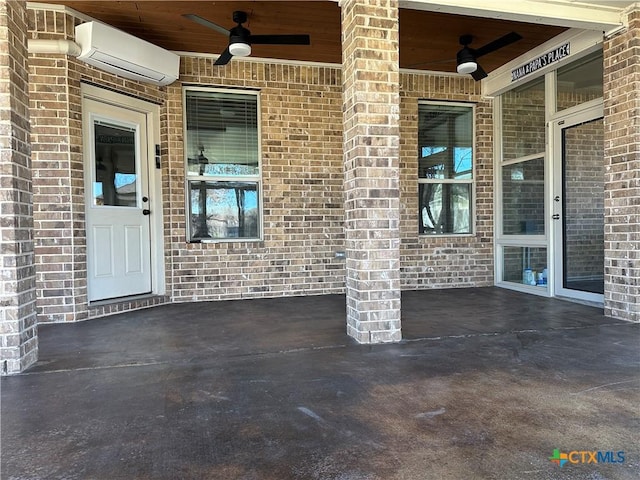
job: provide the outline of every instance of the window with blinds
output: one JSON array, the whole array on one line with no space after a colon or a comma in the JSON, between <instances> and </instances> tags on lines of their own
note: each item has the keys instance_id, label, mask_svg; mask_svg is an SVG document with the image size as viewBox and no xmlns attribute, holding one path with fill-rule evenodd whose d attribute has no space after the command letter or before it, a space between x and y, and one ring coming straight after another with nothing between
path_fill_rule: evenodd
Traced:
<instances>
[{"instance_id":1,"label":"window with blinds","mask_svg":"<svg viewBox=\"0 0 640 480\"><path fill-rule=\"evenodd\" d=\"M189 242L232 240L259 240L261 236L260 194L261 184L258 110L259 100L257 92L241 92L198 87L185 87L184 92L184 136L189 219Z\"/></svg>"},{"instance_id":2,"label":"window with blinds","mask_svg":"<svg viewBox=\"0 0 640 480\"><path fill-rule=\"evenodd\" d=\"M420 102L418 106L418 147L419 233L433 235L460 235L473 233L474 141L474 107L469 104L426 102Z\"/></svg>"}]
</instances>

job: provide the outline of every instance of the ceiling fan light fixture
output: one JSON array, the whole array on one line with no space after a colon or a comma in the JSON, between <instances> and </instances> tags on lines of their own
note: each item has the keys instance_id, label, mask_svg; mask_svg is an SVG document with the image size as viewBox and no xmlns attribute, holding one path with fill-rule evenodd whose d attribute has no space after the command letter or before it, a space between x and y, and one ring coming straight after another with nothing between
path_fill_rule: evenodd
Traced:
<instances>
[{"instance_id":1,"label":"ceiling fan light fixture","mask_svg":"<svg viewBox=\"0 0 640 480\"><path fill-rule=\"evenodd\" d=\"M472 73L476 71L478 67L476 62L474 61L466 61L468 62L459 63L457 66L457 72L461 74L468 74Z\"/></svg>"},{"instance_id":2,"label":"ceiling fan light fixture","mask_svg":"<svg viewBox=\"0 0 640 480\"><path fill-rule=\"evenodd\" d=\"M240 42L236 42L230 44L228 48L231 55L239 57L245 57L251 55L251 47L248 43Z\"/></svg>"},{"instance_id":3,"label":"ceiling fan light fixture","mask_svg":"<svg viewBox=\"0 0 640 480\"><path fill-rule=\"evenodd\" d=\"M476 59L472 51L465 45L457 54L457 72L461 74L469 74L474 72L477 70L478 66ZM469 40L465 38L464 40Z\"/></svg>"}]
</instances>

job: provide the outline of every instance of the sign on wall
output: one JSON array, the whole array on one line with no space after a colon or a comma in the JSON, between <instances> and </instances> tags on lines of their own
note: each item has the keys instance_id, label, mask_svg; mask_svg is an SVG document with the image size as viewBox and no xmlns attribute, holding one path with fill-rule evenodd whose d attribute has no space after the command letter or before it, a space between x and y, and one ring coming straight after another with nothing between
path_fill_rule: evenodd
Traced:
<instances>
[{"instance_id":1,"label":"sign on wall","mask_svg":"<svg viewBox=\"0 0 640 480\"><path fill-rule=\"evenodd\" d=\"M511 82L515 82L528 75L542 68L552 64L570 55L570 41L537 57L526 63L516 68L511 71Z\"/></svg>"}]
</instances>

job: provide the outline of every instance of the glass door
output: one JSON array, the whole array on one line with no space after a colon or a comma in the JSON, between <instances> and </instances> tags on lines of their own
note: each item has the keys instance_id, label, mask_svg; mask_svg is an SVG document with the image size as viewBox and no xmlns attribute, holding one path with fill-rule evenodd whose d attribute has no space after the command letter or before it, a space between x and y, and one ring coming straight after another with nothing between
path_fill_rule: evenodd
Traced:
<instances>
[{"instance_id":1,"label":"glass door","mask_svg":"<svg viewBox=\"0 0 640 480\"><path fill-rule=\"evenodd\" d=\"M554 171L553 225L555 266L554 271L554 295L601 303L603 299L604 285L604 131L602 115L602 107L595 107L554 122L554 132L556 141Z\"/></svg>"}]
</instances>

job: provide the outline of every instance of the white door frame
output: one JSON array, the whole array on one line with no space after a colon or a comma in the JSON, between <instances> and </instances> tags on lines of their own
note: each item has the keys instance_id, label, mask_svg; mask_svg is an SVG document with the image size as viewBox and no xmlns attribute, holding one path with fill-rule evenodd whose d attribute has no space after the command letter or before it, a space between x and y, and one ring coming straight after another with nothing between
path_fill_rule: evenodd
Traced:
<instances>
[{"instance_id":1,"label":"white door frame","mask_svg":"<svg viewBox=\"0 0 640 480\"><path fill-rule=\"evenodd\" d=\"M138 112L146 115L147 142L148 180L148 207L151 211L150 220L151 290L152 295L164 295L166 290L164 257L163 208L162 195L160 155L157 149L160 144L160 110L158 105L141 99L128 96L87 84L81 84L82 97ZM90 132L83 132L84 144L87 145L86 139ZM86 203L86 211L90 204Z\"/></svg>"},{"instance_id":2,"label":"white door frame","mask_svg":"<svg viewBox=\"0 0 640 480\"><path fill-rule=\"evenodd\" d=\"M551 256L550 260L554 270L549 284L552 296L564 297L602 305L604 295L564 288L562 279L564 274L563 253L563 221L562 217L563 177L562 173L563 159L562 131L567 128L604 117L603 99L598 99L557 113L550 123L550 149L552 153L551 164L551 184L549 205L551 218L550 223L551 247L550 252ZM559 214L558 218L552 217Z\"/></svg>"}]
</instances>

